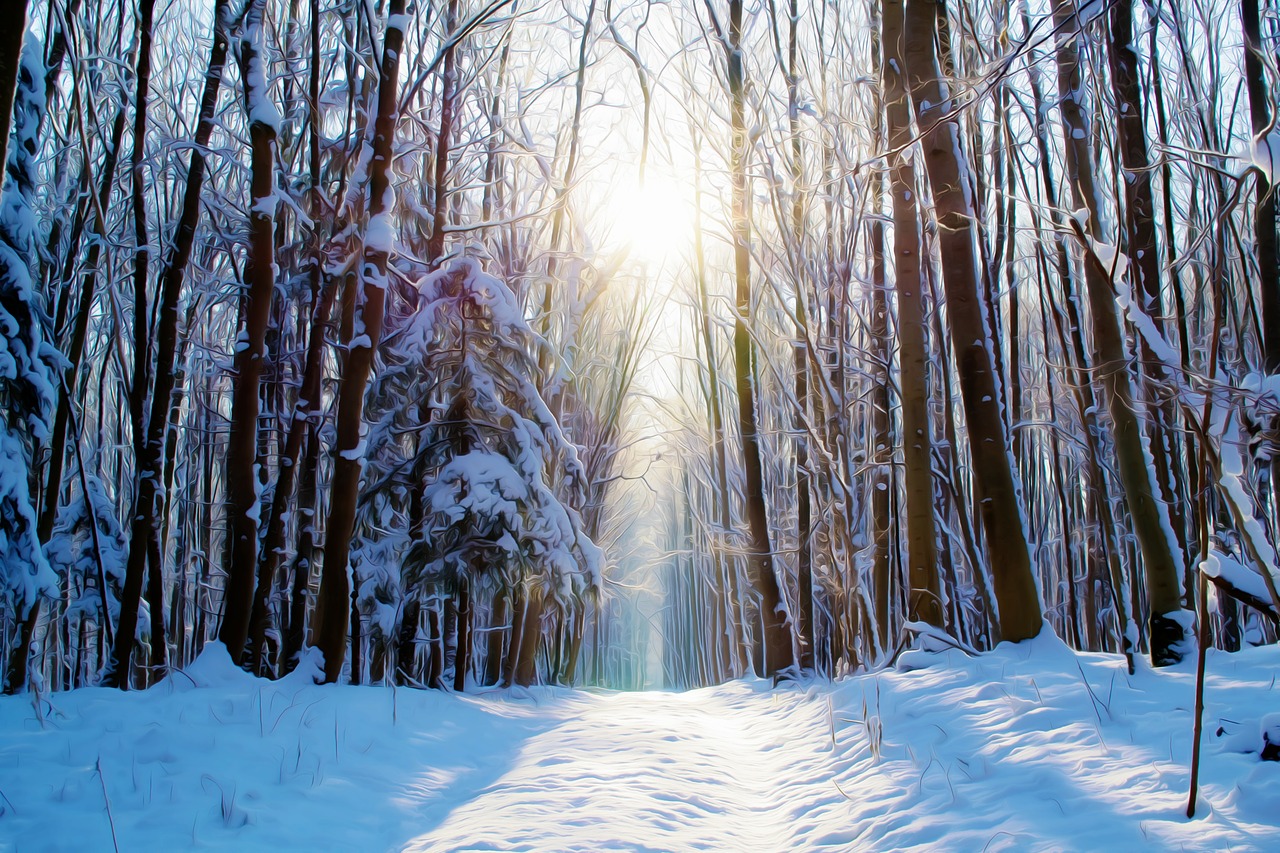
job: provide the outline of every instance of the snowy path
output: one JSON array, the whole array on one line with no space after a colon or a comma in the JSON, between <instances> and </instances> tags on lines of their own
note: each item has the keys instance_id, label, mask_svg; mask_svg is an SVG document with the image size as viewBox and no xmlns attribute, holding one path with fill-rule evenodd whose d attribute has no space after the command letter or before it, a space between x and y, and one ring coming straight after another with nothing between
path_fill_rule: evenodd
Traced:
<instances>
[{"instance_id":1,"label":"snowy path","mask_svg":"<svg viewBox=\"0 0 1280 853\"><path fill-rule=\"evenodd\" d=\"M1194 673L1188 666L1128 675L1116 656L1072 653L1050 636L971 659L954 652L920 662L926 669L862 674L833 684L783 685L743 681L685 693L607 693L544 688L453 695L435 691L315 685L300 671L276 683L251 678L214 651L151 691L127 693L94 688L49 696L0 697L0 851L361 851L580 853L676 851L1001 851L1280 850L1280 763L1258 760L1260 718L1280 710L1280 647L1210 656L1201 809L1191 822L1184 818Z\"/></svg>"},{"instance_id":2,"label":"snowy path","mask_svg":"<svg viewBox=\"0 0 1280 853\"><path fill-rule=\"evenodd\" d=\"M566 722L529 740L509 772L475 799L451 813L442 825L411 842L412 850L495 849L564 850L794 850L797 833L809 825L804 816L822 802L841 798L832 781L830 719L826 702L814 702L795 692L756 693L751 686L741 684L709 692L574 697ZM828 842L848 844L849 833Z\"/></svg>"}]
</instances>

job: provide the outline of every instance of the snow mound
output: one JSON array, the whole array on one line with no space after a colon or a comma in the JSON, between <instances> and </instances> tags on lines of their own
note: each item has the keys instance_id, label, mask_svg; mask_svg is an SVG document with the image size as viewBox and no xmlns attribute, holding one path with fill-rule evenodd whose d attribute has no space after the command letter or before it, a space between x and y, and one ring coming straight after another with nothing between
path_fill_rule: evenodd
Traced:
<instances>
[{"instance_id":1,"label":"snow mound","mask_svg":"<svg viewBox=\"0 0 1280 853\"><path fill-rule=\"evenodd\" d=\"M175 687L180 687L183 681L194 687L207 688L241 688L257 684L259 680L233 663L225 646L220 642L215 641L206 645L197 658L177 674L170 676L168 680L173 681Z\"/></svg>"}]
</instances>

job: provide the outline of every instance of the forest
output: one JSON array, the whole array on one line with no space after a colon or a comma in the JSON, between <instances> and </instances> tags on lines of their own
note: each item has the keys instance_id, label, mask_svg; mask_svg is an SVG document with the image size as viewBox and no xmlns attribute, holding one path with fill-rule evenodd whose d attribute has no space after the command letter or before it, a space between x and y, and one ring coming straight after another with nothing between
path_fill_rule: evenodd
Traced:
<instances>
[{"instance_id":1,"label":"forest","mask_svg":"<svg viewBox=\"0 0 1280 853\"><path fill-rule=\"evenodd\" d=\"M1174 665L1210 645L1228 650L1275 641L1280 517L1280 284L1275 203L1277 12L1263 1L887 0L190 0L15 0L0 13L0 155L6 164L0 219L0 581L4 691L150 686L216 642L250 674L280 678L315 648L326 681L466 690L490 685L705 686L750 674L780 680L875 670L917 645L982 650L1051 630L1071 647Z\"/></svg>"},{"instance_id":2,"label":"forest","mask_svg":"<svg viewBox=\"0 0 1280 853\"><path fill-rule=\"evenodd\" d=\"M1280 849L1280 273L1276 189L1280 165L1280 4L1261 0L0 0L0 846L0 850L754 851Z\"/></svg>"}]
</instances>

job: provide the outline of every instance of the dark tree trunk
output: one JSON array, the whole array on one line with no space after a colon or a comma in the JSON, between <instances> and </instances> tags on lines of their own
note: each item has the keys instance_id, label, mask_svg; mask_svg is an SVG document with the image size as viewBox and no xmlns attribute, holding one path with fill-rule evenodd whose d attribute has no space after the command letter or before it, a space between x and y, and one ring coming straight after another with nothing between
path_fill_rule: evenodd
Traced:
<instances>
[{"instance_id":1,"label":"dark tree trunk","mask_svg":"<svg viewBox=\"0 0 1280 853\"><path fill-rule=\"evenodd\" d=\"M432 232L428 241L426 259L429 264L437 264L443 254L449 195L448 186L448 168L455 107L455 97L457 78L455 55L456 45L451 44L446 48L443 60L441 87L441 115L437 138L434 184L435 199ZM449 0L446 11L444 38L448 41L452 38L457 25L457 0Z\"/></svg>"},{"instance_id":2,"label":"dark tree trunk","mask_svg":"<svg viewBox=\"0 0 1280 853\"><path fill-rule=\"evenodd\" d=\"M456 615L456 637L453 688L457 692L464 692L472 655L471 644L471 630L472 610L470 584L465 578L460 582L457 594Z\"/></svg>"},{"instance_id":3,"label":"dark tree trunk","mask_svg":"<svg viewBox=\"0 0 1280 853\"><path fill-rule=\"evenodd\" d=\"M266 338L275 286L274 226L275 188L274 158L278 129L263 67L266 61L261 39L263 3L259 0L246 12L246 27L253 36L240 39L240 64L250 125L251 155L251 204L249 212L249 250L245 266L246 291L243 306L244 324L237 339L234 366L233 398L226 470L228 528L231 556L224 596L224 612L219 638L236 664L243 662L252 610L258 553L262 487L255 469L259 459L259 421L262 377L266 355Z\"/></svg>"},{"instance_id":4,"label":"dark tree trunk","mask_svg":"<svg viewBox=\"0 0 1280 853\"><path fill-rule=\"evenodd\" d=\"M494 597L489 629L486 633L484 668L484 686L498 685L503 678L504 648L503 638L509 633L504 626L509 614L509 595L499 591Z\"/></svg>"},{"instance_id":5,"label":"dark tree trunk","mask_svg":"<svg viewBox=\"0 0 1280 853\"><path fill-rule=\"evenodd\" d=\"M26 24L28 0L8 0L0 11L0 171L7 162L7 151L10 135L14 101ZM0 188L4 183L4 175L0 173Z\"/></svg>"},{"instance_id":6,"label":"dark tree trunk","mask_svg":"<svg viewBox=\"0 0 1280 853\"><path fill-rule=\"evenodd\" d=\"M979 289L976 224L970 193L968 166L954 104L942 82L936 46L939 28L944 22L944 12L935 0L914 0L906 6L904 51L907 59L907 74L938 221L938 239L950 330L968 429L979 514L983 525L998 607L1001 638L1016 642L1038 635L1042 624L1041 607L1032 571L1031 557L1017 480L1012 467L993 355L995 349Z\"/></svg>"},{"instance_id":7,"label":"dark tree trunk","mask_svg":"<svg viewBox=\"0 0 1280 853\"><path fill-rule=\"evenodd\" d=\"M883 15L885 61L881 68L890 152L890 190L893 212L899 347L903 460L905 484L909 596L907 617L942 628L944 619L939 582L933 495L932 448L929 409L927 322L923 298L922 251L914 158L909 148L912 140L907 82L904 72L907 31L904 0L884 0Z\"/></svg>"},{"instance_id":8,"label":"dark tree trunk","mask_svg":"<svg viewBox=\"0 0 1280 853\"><path fill-rule=\"evenodd\" d=\"M764 488L763 465L756 407L755 360L748 325L752 319L752 297L750 277L750 198L748 177L749 145L746 124L746 82L742 45L742 0L732 0L726 48L731 109L731 150L732 220L736 310L733 338L739 427L745 473L745 494L749 539L748 563L759 600L759 612L762 629L761 676L772 676L796 666L792 621L778 579L772 547Z\"/></svg>"},{"instance_id":9,"label":"dark tree trunk","mask_svg":"<svg viewBox=\"0 0 1280 853\"><path fill-rule=\"evenodd\" d=\"M316 644L325 656L325 680L332 684L341 674L346 648L346 611L350 588L348 565L362 465L361 431L365 390L382 332L389 247L377 243L365 246L360 279L363 301L357 308L363 335L353 339L345 358L339 390L333 472L321 584L316 616ZM391 212L386 209L397 109L399 68L404 42L405 0L391 0L379 79L377 118L375 122L368 190L370 222L390 218ZM390 223L383 220L381 231L390 231Z\"/></svg>"}]
</instances>

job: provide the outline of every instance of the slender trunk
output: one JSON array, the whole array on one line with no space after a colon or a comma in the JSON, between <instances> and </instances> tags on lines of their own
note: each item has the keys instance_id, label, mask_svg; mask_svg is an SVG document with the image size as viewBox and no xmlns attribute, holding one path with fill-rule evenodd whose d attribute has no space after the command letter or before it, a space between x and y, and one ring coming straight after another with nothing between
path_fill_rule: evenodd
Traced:
<instances>
[{"instance_id":1,"label":"slender trunk","mask_svg":"<svg viewBox=\"0 0 1280 853\"><path fill-rule=\"evenodd\" d=\"M1002 640L1018 641L1038 635L1042 624L1041 607L1035 583L1018 482L1011 464L1010 449L1002 418L1000 393L993 361L994 344L979 289L974 210L969 193L968 166L953 101L941 77L935 39L943 12L935 0L913 0L906 8L904 27L908 78L936 212L939 245L950 330L968 430L976 493L994 582Z\"/></svg>"},{"instance_id":2,"label":"slender trunk","mask_svg":"<svg viewBox=\"0 0 1280 853\"><path fill-rule=\"evenodd\" d=\"M456 617L456 635L453 688L455 692L464 692L472 655L471 644L472 635L471 630L472 609L470 584L466 578L461 578L457 594Z\"/></svg>"},{"instance_id":3,"label":"slender trunk","mask_svg":"<svg viewBox=\"0 0 1280 853\"><path fill-rule=\"evenodd\" d=\"M749 146L746 124L746 82L742 41L742 0L731 0L727 51L729 89L731 100L731 152L732 220L736 308L733 339L739 427L745 473L745 495L749 537L748 561L759 601L763 657L759 674L771 677L796 666L792 620L780 587L771 542L764 486L762 453L756 412L755 359L747 324L752 319L752 298L750 278L750 203L748 170Z\"/></svg>"},{"instance_id":4,"label":"slender trunk","mask_svg":"<svg viewBox=\"0 0 1280 853\"><path fill-rule=\"evenodd\" d=\"M898 320L903 458L906 506L909 597L908 617L942 628L944 619L939 581L933 494L932 451L929 411L927 321L923 299L922 252L914 158L910 151L911 133L907 81L904 73L906 48L906 3L901 0L885 0L883 7L883 40L885 59L880 68L887 123L894 230L895 281L898 300Z\"/></svg>"},{"instance_id":5,"label":"slender trunk","mask_svg":"<svg viewBox=\"0 0 1280 853\"><path fill-rule=\"evenodd\" d=\"M316 525L318 486L318 469L320 461L320 434L318 422L313 421L308 424L306 440L307 447L302 466L297 499L298 521L298 540L292 565L293 579L290 601L290 618L282 649L282 672L291 672L306 638L306 619L316 543Z\"/></svg>"},{"instance_id":6,"label":"slender trunk","mask_svg":"<svg viewBox=\"0 0 1280 853\"><path fill-rule=\"evenodd\" d=\"M336 682L342 671L346 642L346 611L350 587L348 560L364 453L361 437L365 389L382 332L392 220L389 178L397 113L397 87L406 20L406 0L390 0L379 84L377 116L374 129L368 193L369 226L360 271L360 287L363 297L356 326L364 331L350 342L339 389L331 494L321 585L316 617L317 644L325 658L325 682Z\"/></svg>"},{"instance_id":7,"label":"slender trunk","mask_svg":"<svg viewBox=\"0 0 1280 853\"><path fill-rule=\"evenodd\" d=\"M314 401L313 409L305 420L304 437L307 450L303 460L297 500L298 524L298 543L295 553L289 618L282 649L282 670L289 671L305 640L305 621L315 540L315 524L318 468L320 456L318 422L321 416L316 405L319 393L306 397L309 402ZM310 0L309 133L309 158L311 207L313 219L321 212L320 106L320 53L321 37L320 0ZM309 277L313 305L319 294L323 262L317 237ZM331 281L324 290L329 299L336 298L337 284ZM319 313L321 322L326 325L330 307ZM267 554L273 550L268 535Z\"/></svg>"},{"instance_id":8,"label":"slender trunk","mask_svg":"<svg viewBox=\"0 0 1280 853\"><path fill-rule=\"evenodd\" d=\"M693 143L695 163L695 220L694 224L695 268L698 290L699 319L707 370L707 405L712 437L712 461L715 479L713 502L717 511L716 520L719 526L715 557L724 580L726 604L725 628L726 636L732 631L733 671L735 676L741 674L747 655L743 634L743 617L738 589L738 570L726 545L732 522L732 495L728 483L728 468L718 355L713 334L702 227L701 164L701 148L695 131Z\"/></svg>"},{"instance_id":9,"label":"slender trunk","mask_svg":"<svg viewBox=\"0 0 1280 853\"><path fill-rule=\"evenodd\" d=\"M48 542L55 524L62 483L68 427L71 416L71 406L78 385L79 369L82 359L95 297L101 248L106 239L106 224L94 213L92 224L98 238L91 243L85 259L86 270L81 281L79 302L65 354L68 363L63 372L59 404L55 415L41 511L38 521L38 535L42 543ZM111 134L111 144L105 156L100 177L97 211L106 212L109 201L125 127L125 112L122 108L115 117Z\"/></svg>"},{"instance_id":10,"label":"slender trunk","mask_svg":"<svg viewBox=\"0 0 1280 853\"><path fill-rule=\"evenodd\" d=\"M808 382L809 355L807 341L808 311L805 298L804 261L804 198L802 188L802 151L799 123L799 71L797 63L798 0L790 0L787 79L789 136L791 147L789 165L791 185L791 227L794 299L795 340L793 358L796 406L794 427L797 513L797 557L799 665L802 670L813 671L815 658L814 586L812 576L812 501L809 468L809 451L806 414L810 393Z\"/></svg>"},{"instance_id":11,"label":"slender trunk","mask_svg":"<svg viewBox=\"0 0 1280 853\"><path fill-rule=\"evenodd\" d=\"M138 0L138 52L135 72L136 83L131 161L131 202L134 230L134 268L133 272L134 302L133 331L134 335L133 372L130 399L130 409L136 458L141 458L145 441L144 408L150 384L148 297L147 291L149 251L144 170L144 159L148 125L148 110L150 90L152 33L155 0Z\"/></svg>"},{"instance_id":12,"label":"slender trunk","mask_svg":"<svg viewBox=\"0 0 1280 853\"><path fill-rule=\"evenodd\" d=\"M438 263L443 254L449 195L448 188L448 168L455 107L455 97L457 78L455 55L456 45L449 44L444 54L441 83L441 114L437 140L434 181L435 202L433 213L433 228L427 244L426 260L430 264ZM457 25L458 0L449 0L446 11L444 35L446 42L452 39Z\"/></svg>"},{"instance_id":13,"label":"slender trunk","mask_svg":"<svg viewBox=\"0 0 1280 853\"><path fill-rule=\"evenodd\" d=\"M868 331L870 338L872 368L874 375L870 398L870 460L872 467L870 475L869 521L872 531L872 606L877 656L885 654L890 642L890 554L892 531L889 519L893 497L890 475L893 463L890 386L892 362L887 284L886 233L883 221L878 216L870 223L871 285ZM879 27L873 22L870 35L871 53L870 59L876 79L881 80L880 103L875 115L875 135L877 147L887 144L886 117L888 88L884 81L883 40L884 15L882 2L877 9ZM885 183L882 175L872 181L874 197L872 210L878 214L883 211ZM901 109L908 110L904 101ZM909 129L909 113L906 120Z\"/></svg>"},{"instance_id":14,"label":"slender trunk","mask_svg":"<svg viewBox=\"0 0 1280 853\"><path fill-rule=\"evenodd\" d=\"M1160 666L1180 661L1183 630L1172 615L1181 610L1180 565L1167 514L1146 461L1145 435L1133 399L1128 356L1110 270L1103 263L1092 245L1086 249L1085 281L1091 317L1095 360L1113 430L1117 466L1143 562L1150 608L1152 664ZM1094 176L1089 148L1090 132L1088 115L1078 103L1083 84L1072 2L1060 2L1054 9L1055 24L1065 33L1060 37L1057 53L1066 168L1075 206L1088 211L1088 221L1081 226L1094 246L1108 241L1102 229L1104 207Z\"/></svg>"},{"instance_id":15,"label":"slender trunk","mask_svg":"<svg viewBox=\"0 0 1280 853\"><path fill-rule=\"evenodd\" d=\"M244 325L236 339L232 409L226 470L227 509L231 556L224 596L224 613L219 637L234 662L240 664L244 657L252 609L258 552L261 505L261 482L257 472L261 381L266 355L266 337L275 285L274 229L275 223L275 185L274 160L280 115L270 100L262 38L264 2L258 0L246 12L246 34L240 39L240 65L250 126L251 154L251 203L249 213L249 250L245 266L246 291L243 306Z\"/></svg>"},{"instance_id":16,"label":"slender trunk","mask_svg":"<svg viewBox=\"0 0 1280 853\"><path fill-rule=\"evenodd\" d=\"M151 26L156 0L142 0L138 7L137 89L133 101L133 149L131 161L134 240L133 273L133 385L129 400L129 417L133 426L134 467L137 478L133 496L133 523L120 606L120 625L108 670L102 679L103 684L127 689L142 593L143 575L147 575L147 604L151 611L151 665L163 664L165 648L163 591L156 539L156 518L159 514L161 461L164 455L164 434L162 429L159 442L153 447L143 417L150 380L150 340L147 313L147 234L146 189L143 185L142 166L147 130L147 105L151 90ZM159 417L162 424L169 414L169 393L161 401L158 393L152 392L152 407L163 401Z\"/></svg>"},{"instance_id":17,"label":"slender trunk","mask_svg":"<svg viewBox=\"0 0 1280 853\"><path fill-rule=\"evenodd\" d=\"M286 526L285 521L296 475L297 464L303 440L312 421L318 416L324 343L328 317L338 288L330 281L320 295L312 320L301 388L294 412L290 416L285 446L281 455L259 562L249 628L248 665L250 671L261 674L265 639L270 620L268 601L284 551ZM318 258L312 269L313 279L319 279L320 272ZM317 285L313 280L313 296Z\"/></svg>"},{"instance_id":18,"label":"slender trunk","mask_svg":"<svg viewBox=\"0 0 1280 853\"><path fill-rule=\"evenodd\" d=\"M1162 317L1160 246L1157 239L1152 172L1147 146L1137 55L1133 42L1133 0L1116 0L1111 10L1111 39L1108 45L1112 85L1117 105L1117 143L1121 156L1128 251L1137 280L1132 292L1150 318ZM1186 547L1185 523L1179 495L1179 473L1175 463L1176 415L1167 367L1142 335L1138 339L1150 397L1149 441L1156 450L1152 455L1158 497L1163 499L1173 538L1171 544L1180 582ZM1162 630L1179 635L1167 624ZM1180 599L1175 609L1181 609Z\"/></svg>"}]
</instances>

